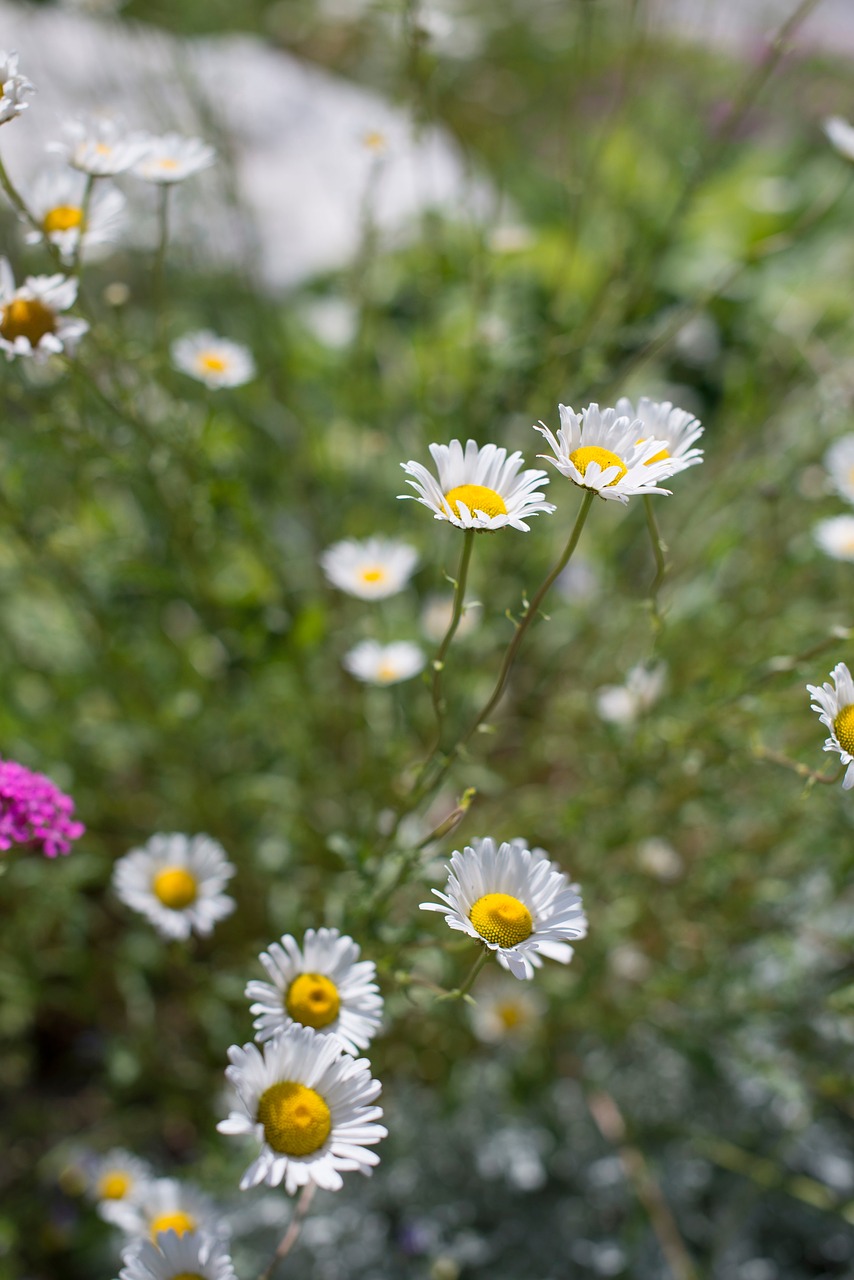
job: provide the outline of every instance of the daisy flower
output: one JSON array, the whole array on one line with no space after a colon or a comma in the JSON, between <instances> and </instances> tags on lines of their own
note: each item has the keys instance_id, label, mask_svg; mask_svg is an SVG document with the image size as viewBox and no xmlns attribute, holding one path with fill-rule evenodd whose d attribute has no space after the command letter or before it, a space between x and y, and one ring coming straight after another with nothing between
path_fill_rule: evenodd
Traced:
<instances>
[{"instance_id":1,"label":"daisy flower","mask_svg":"<svg viewBox=\"0 0 854 1280\"><path fill-rule=\"evenodd\" d=\"M493 1044L521 1042L530 1037L544 1014L544 1004L534 989L527 986L522 987L506 978L483 984L479 987L476 1001L470 1008L470 1018L475 1036L485 1044Z\"/></svg>"},{"instance_id":2,"label":"daisy flower","mask_svg":"<svg viewBox=\"0 0 854 1280\"><path fill-rule=\"evenodd\" d=\"M842 497L850 502L854 502L854 434L848 434L835 441L825 453L824 462L832 488Z\"/></svg>"},{"instance_id":3,"label":"daisy flower","mask_svg":"<svg viewBox=\"0 0 854 1280\"><path fill-rule=\"evenodd\" d=\"M835 686L827 682L820 687L807 685L807 690L815 700L810 707L819 714L820 721L830 730L830 736L825 740L824 751L839 753L843 765L848 766L842 784L846 791L854 786L854 683L846 663L838 663L830 674Z\"/></svg>"},{"instance_id":4,"label":"daisy flower","mask_svg":"<svg viewBox=\"0 0 854 1280\"><path fill-rule=\"evenodd\" d=\"M152 1171L146 1162L121 1149L114 1149L103 1155L84 1157L82 1165L87 1184L87 1195L99 1204L99 1211L109 1219L110 1213L105 1206L128 1201L130 1197L140 1194L141 1190L152 1178Z\"/></svg>"},{"instance_id":5,"label":"daisy flower","mask_svg":"<svg viewBox=\"0 0 854 1280\"><path fill-rule=\"evenodd\" d=\"M854 516L841 515L818 522L813 531L813 536L818 546L828 555L839 560L854 561Z\"/></svg>"},{"instance_id":6,"label":"daisy flower","mask_svg":"<svg viewBox=\"0 0 854 1280\"><path fill-rule=\"evenodd\" d=\"M137 1185L133 1192L123 1200L102 1202L101 1215L134 1239L133 1252L138 1253L138 1242L149 1240L160 1248L164 1239L189 1235L219 1238L226 1234L221 1214L212 1201L195 1187L170 1178L157 1178Z\"/></svg>"},{"instance_id":7,"label":"daisy flower","mask_svg":"<svg viewBox=\"0 0 854 1280\"><path fill-rule=\"evenodd\" d=\"M651 437L665 443L666 447L655 454L650 461L656 462L668 459L674 474L703 462L703 449L692 447L703 433L704 429L697 418L688 411L673 406L670 401L656 402L644 397L639 400L636 409L628 398L622 397L616 402L616 414L642 422L645 439Z\"/></svg>"},{"instance_id":8,"label":"daisy flower","mask_svg":"<svg viewBox=\"0 0 854 1280\"><path fill-rule=\"evenodd\" d=\"M254 378L256 370L252 354L246 347L206 330L188 334L173 343L171 349L172 360L177 369L203 383L210 389L241 386Z\"/></svg>"},{"instance_id":9,"label":"daisy flower","mask_svg":"<svg viewBox=\"0 0 854 1280\"><path fill-rule=\"evenodd\" d=\"M232 1262L225 1245L221 1240L194 1232L179 1234L172 1230L158 1236L156 1246L147 1240L125 1251L119 1280L236 1280Z\"/></svg>"},{"instance_id":10,"label":"daisy flower","mask_svg":"<svg viewBox=\"0 0 854 1280\"><path fill-rule=\"evenodd\" d=\"M385 645L369 639L360 642L345 654L341 663L349 673L362 682L380 685L387 685L407 680L421 672L426 664L426 657L418 646L408 641L399 641Z\"/></svg>"},{"instance_id":11,"label":"daisy flower","mask_svg":"<svg viewBox=\"0 0 854 1280\"><path fill-rule=\"evenodd\" d=\"M210 934L215 923L229 915L235 909L235 902L222 891L235 872L220 844L206 835L189 836L176 833L154 835L143 848L133 850L118 860L113 872L113 887L118 897L128 906L145 916L165 938L187 939L192 931L202 935Z\"/></svg>"},{"instance_id":12,"label":"daisy flower","mask_svg":"<svg viewBox=\"0 0 854 1280\"><path fill-rule=\"evenodd\" d=\"M0 50L0 120L0 124L10 121L27 109L29 104L22 99L24 95L34 92L34 87L26 77L18 73L18 53Z\"/></svg>"},{"instance_id":13,"label":"daisy flower","mask_svg":"<svg viewBox=\"0 0 854 1280\"><path fill-rule=\"evenodd\" d=\"M629 497L638 494L671 493L656 482L671 475L674 469L673 462L666 454L668 441L645 435L646 429L641 419L621 415L613 408L600 410L598 404L591 404L577 416L569 406L559 405L561 425L556 437L542 422L534 427L553 449L554 457L541 455L578 486L595 491L601 498L627 503Z\"/></svg>"},{"instance_id":14,"label":"daisy flower","mask_svg":"<svg viewBox=\"0 0 854 1280\"><path fill-rule=\"evenodd\" d=\"M77 301L78 281L60 274L27 277L23 285L16 289L13 273L7 259L0 257L0 349L4 350L8 361L18 356L33 357L40 362L64 351L70 353L89 327L86 321L78 317L61 315Z\"/></svg>"},{"instance_id":15,"label":"daisy flower","mask_svg":"<svg viewBox=\"0 0 854 1280\"><path fill-rule=\"evenodd\" d=\"M837 152L847 159L854 161L854 127L841 117L836 116L826 119L823 123L823 128L827 137Z\"/></svg>"},{"instance_id":16,"label":"daisy flower","mask_svg":"<svg viewBox=\"0 0 854 1280\"><path fill-rule=\"evenodd\" d=\"M386 598L403 590L414 571L418 558L418 552L410 545L390 539L373 537L364 541L346 540L336 543L322 553L320 562L327 579L342 591L359 598L367 600Z\"/></svg>"},{"instance_id":17,"label":"daisy flower","mask_svg":"<svg viewBox=\"0 0 854 1280\"><path fill-rule=\"evenodd\" d=\"M359 961L360 947L349 936L341 936L337 929L306 930L302 952L293 936L285 935L259 956L272 984L252 980L246 987L246 997L253 1001L250 1012L257 1017L254 1024L259 1042L269 1041L295 1023L311 1027L320 1034L336 1037L345 1051L354 1054L367 1047L379 1028L383 1003L375 979L375 964L371 961Z\"/></svg>"},{"instance_id":18,"label":"daisy flower","mask_svg":"<svg viewBox=\"0 0 854 1280\"><path fill-rule=\"evenodd\" d=\"M211 166L216 160L216 150L198 137L187 137L174 132L159 136L150 135L146 140L147 145L144 153L131 169L133 175L146 181L161 185L167 185L179 182Z\"/></svg>"},{"instance_id":19,"label":"daisy flower","mask_svg":"<svg viewBox=\"0 0 854 1280\"><path fill-rule=\"evenodd\" d=\"M226 1076L237 1091L242 1107L217 1126L220 1133L255 1136L262 1148L240 1181L241 1191L264 1182L274 1186L284 1183L288 1195L310 1182L325 1190L338 1190L343 1185L342 1172L357 1171L369 1175L380 1158L368 1149L386 1136L387 1130L378 1123L383 1111L372 1104L380 1093L380 1083L370 1077L370 1062L343 1054L337 1038L320 1035L309 1027L291 1026L260 1051L255 1045L231 1046Z\"/></svg>"},{"instance_id":20,"label":"daisy flower","mask_svg":"<svg viewBox=\"0 0 854 1280\"><path fill-rule=\"evenodd\" d=\"M491 838L483 838L452 855L446 893L431 891L441 901L420 904L421 909L443 913L450 928L466 933L496 953L499 963L518 979L531 979L545 956L567 964L574 952L566 940L584 937L588 928L577 886L572 885L540 849L531 850L519 839L497 846Z\"/></svg>"},{"instance_id":21,"label":"daisy flower","mask_svg":"<svg viewBox=\"0 0 854 1280\"><path fill-rule=\"evenodd\" d=\"M86 178L81 173L71 170L43 172L36 181L26 203L38 221L40 229L32 228L26 234L26 243L33 244L46 240L57 247L64 262L72 261L82 234L82 247L87 250L106 244L115 239L116 231L121 227L126 202L121 192L107 184L98 186L90 195L88 206L84 216Z\"/></svg>"},{"instance_id":22,"label":"daisy flower","mask_svg":"<svg viewBox=\"0 0 854 1280\"><path fill-rule=\"evenodd\" d=\"M63 123L64 140L49 144L48 150L63 157L71 167L93 177L113 176L128 170L142 157L148 144L146 136L138 132L128 132L122 121L114 117L95 116L68 120Z\"/></svg>"},{"instance_id":23,"label":"daisy flower","mask_svg":"<svg viewBox=\"0 0 854 1280\"><path fill-rule=\"evenodd\" d=\"M524 459L519 451L508 456L506 449L489 443L481 448L470 438L464 449L459 440L452 440L449 445L430 444L429 449L436 466L438 479L416 460L401 464L405 473L414 478L405 482L415 490L415 500L431 509L435 519L449 522L461 529L496 530L507 525L523 531L530 531L525 519L540 512L551 513L556 507L544 501L540 487L549 482L546 473L540 470L527 470L519 474ZM398 496L410 500L412 494Z\"/></svg>"}]
</instances>

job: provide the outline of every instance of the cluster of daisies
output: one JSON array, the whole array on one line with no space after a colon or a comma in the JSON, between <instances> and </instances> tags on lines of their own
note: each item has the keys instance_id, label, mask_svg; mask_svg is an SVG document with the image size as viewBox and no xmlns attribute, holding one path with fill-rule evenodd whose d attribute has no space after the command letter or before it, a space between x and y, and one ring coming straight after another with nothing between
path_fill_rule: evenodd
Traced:
<instances>
[{"instance_id":1,"label":"cluster of daisies","mask_svg":"<svg viewBox=\"0 0 854 1280\"><path fill-rule=\"evenodd\" d=\"M78 300L78 273L82 258L95 259L120 237L125 223L127 199L112 180L124 174L159 187L164 205L173 186L210 167L216 161L215 149L201 139L172 132L162 135L129 130L116 117L100 116L67 121L63 125L63 137L47 147L57 162L37 175L30 189L17 190L4 183L16 212L25 226L26 244L45 244L55 261L68 271L27 277L18 287L8 260L0 259L0 347L9 359L31 357L38 361L73 352L90 325L82 316L71 313ZM252 354L244 347L206 331L189 334L172 345L174 366L212 389L240 386L255 375ZM17 54L0 51L0 124L10 122L27 109L33 86L18 70Z\"/></svg>"}]
</instances>

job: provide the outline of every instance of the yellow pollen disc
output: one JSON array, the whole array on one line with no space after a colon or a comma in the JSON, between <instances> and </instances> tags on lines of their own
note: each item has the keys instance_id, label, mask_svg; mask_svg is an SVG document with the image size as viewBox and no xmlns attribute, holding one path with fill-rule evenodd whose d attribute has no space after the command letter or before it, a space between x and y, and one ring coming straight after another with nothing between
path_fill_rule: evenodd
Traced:
<instances>
[{"instance_id":1,"label":"yellow pollen disc","mask_svg":"<svg viewBox=\"0 0 854 1280\"><path fill-rule=\"evenodd\" d=\"M157 872L153 882L153 891L161 903L169 909L180 910L190 905L196 900L198 889L196 878L187 869L180 867L171 867Z\"/></svg>"},{"instance_id":2,"label":"yellow pollen disc","mask_svg":"<svg viewBox=\"0 0 854 1280\"><path fill-rule=\"evenodd\" d=\"M2 308L2 319L0 319L0 334L7 340L12 342L19 337L27 338L34 348L45 334L54 333L56 326L56 317L54 311L38 300L17 298Z\"/></svg>"},{"instance_id":3,"label":"yellow pollen disc","mask_svg":"<svg viewBox=\"0 0 854 1280\"><path fill-rule=\"evenodd\" d=\"M391 683L397 680L399 672L392 664L381 664L377 671L376 679L379 683L384 684Z\"/></svg>"},{"instance_id":4,"label":"yellow pollen disc","mask_svg":"<svg viewBox=\"0 0 854 1280\"><path fill-rule=\"evenodd\" d=\"M198 361L200 369L206 372L213 372L220 373L225 371L227 367L227 362L223 358L212 353L200 355Z\"/></svg>"},{"instance_id":5,"label":"yellow pollen disc","mask_svg":"<svg viewBox=\"0 0 854 1280\"><path fill-rule=\"evenodd\" d=\"M132 1184L132 1179L130 1175L124 1172L116 1170L107 1172L99 1180L97 1186L97 1194L100 1199L116 1200L123 1199L127 1194Z\"/></svg>"},{"instance_id":6,"label":"yellow pollen disc","mask_svg":"<svg viewBox=\"0 0 854 1280\"><path fill-rule=\"evenodd\" d=\"M518 1005L508 1002L499 1004L496 1009L497 1016L505 1030L511 1031L518 1027L523 1020L523 1014Z\"/></svg>"},{"instance_id":7,"label":"yellow pollen disc","mask_svg":"<svg viewBox=\"0 0 854 1280\"><path fill-rule=\"evenodd\" d=\"M647 460L644 465L648 466L656 462L663 461L667 459L671 456L669 450L665 448Z\"/></svg>"},{"instance_id":8,"label":"yellow pollen disc","mask_svg":"<svg viewBox=\"0 0 854 1280\"><path fill-rule=\"evenodd\" d=\"M178 168L178 163L175 159L166 157L159 160L159 165L161 169L166 170L173 171Z\"/></svg>"},{"instance_id":9,"label":"yellow pollen disc","mask_svg":"<svg viewBox=\"0 0 854 1280\"><path fill-rule=\"evenodd\" d=\"M329 1135L332 1126L330 1109L322 1097L313 1089L295 1082L281 1082L271 1086L262 1095L258 1104L257 1121L263 1125L266 1143L278 1153L294 1157L308 1156L322 1147Z\"/></svg>"},{"instance_id":10,"label":"yellow pollen disc","mask_svg":"<svg viewBox=\"0 0 854 1280\"><path fill-rule=\"evenodd\" d=\"M288 988L285 998L285 1009L293 1020L318 1030L329 1025L337 1018L340 1006L340 997L336 986L326 975L315 973L305 973L297 976Z\"/></svg>"},{"instance_id":11,"label":"yellow pollen disc","mask_svg":"<svg viewBox=\"0 0 854 1280\"><path fill-rule=\"evenodd\" d=\"M47 234L65 231L81 227L83 220L83 213L81 208L68 205L60 205L50 210L45 216L43 222L43 229Z\"/></svg>"},{"instance_id":12,"label":"yellow pollen disc","mask_svg":"<svg viewBox=\"0 0 854 1280\"><path fill-rule=\"evenodd\" d=\"M504 499L494 490L485 486L465 484L454 488L444 496L455 515L459 517L460 513L458 504L462 501L472 514L476 511L482 512L491 517L508 514Z\"/></svg>"},{"instance_id":13,"label":"yellow pollen disc","mask_svg":"<svg viewBox=\"0 0 854 1280\"><path fill-rule=\"evenodd\" d=\"M206 1280L200 1273L189 1273L183 1272L171 1276L169 1280Z\"/></svg>"},{"instance_id":14,"label":"yellow pollen disc","mask_svg":"<svg viewBox=\"0 0 854 1280\"><path fill-rule=\"evenodd\" d=\"M598 446L581 446L570 455L570 460L584 477L587 467L592 461L598 463L602 470L615 466L619 467L618 475L605 486L610 488L626 475L627 469L622 460L613 452Z\"/></svg>"},{"instance_id":15,"label":"yellow pollen disc","mask_svg":"<svg viewBox=\"0 0 854 1280\"><path fill-rule=\"evenodd\" d=\"M97 155L105 156L111 154L113 149L110 145L100 142L95 144L94 149Z\"/></svg>"},{"instance_id":16,"label":"yellow pollen disc","mask_svg":"<svg viewBox=\"0 0 854 1280\"><path fill-rule=\"evenodd\" d=\"M379 568L368 569L362 570L360 575L363 582L367 584L372 584L382 582L386 575L384 570Z\"/></svg>"},{"instance_id":17,"label":"yellow pollen disc","mask_svg":"<svg viewBox=\"0 0 854 1280\"><path fill-rule=\"evenodd\" d=\"M854 755L854 703L841 708L834 721L834 732L842 749L850 754Z\"/></svg>"},{"instance_id":18,"label":"yellow pollen disc","mask_svg":"<svg viewBox=\"0 0 854 1280\"><path fill-rule=\"evenodd\" d=\"M178 1211L161 1215L151 1221L151 1238L156 1243L158 1235L171 1230L175 1232L178 1236L182 1236L186 1233L195 1231L197 1226L196 1220L189 1214L182 1211Z\"/></svg>"},{"instance_id":19,"label":"yellow pollen disc","mask_svg":"<svg viewBox=\"0 0 854 1280\"><path fill-rule=\"evenodd\" d=\"M530 936L533 931L533 919L527 906L517 898L503 893L492 893L479 898L469 910L469 919L477 931L485 940L501 947L513 947Z\"/></svg>"}]
</instances>

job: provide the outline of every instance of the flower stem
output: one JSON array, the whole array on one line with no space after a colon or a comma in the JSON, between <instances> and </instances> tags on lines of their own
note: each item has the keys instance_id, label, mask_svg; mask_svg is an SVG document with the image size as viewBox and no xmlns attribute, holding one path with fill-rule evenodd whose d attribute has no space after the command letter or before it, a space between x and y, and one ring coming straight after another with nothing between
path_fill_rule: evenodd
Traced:
<instances>
[{"instance_id":1,"label":"flower stem","mask_svg":"<svg viewBox=\"0 0 854 1280\"><path fill-rule=\"evenodd\" d=\"M432 698L437 727L436 742L430 756L440 747L444 722L445 704L442 689L442 679L444 671L444 661L462 617L468 572L474 541L475 529L467 529L465 533L459 568L456 580L452 615L448 627L433 661Z\"/></svg>"},{"instance_id":2,"label":"flower stem","mask_svg":"<svg viewBox=\"0 0 854 1280\"><path fill-rule=\"evenodd\" d=\"M162 337L162 327L165 320L165 270L169 233L169 201L171 188L170 184L163 183L159 188L158 223L159 233L153 268L153 298L155 313L155 325L158 332Z\"/></svg>"},{"instance_id":3,"label":"flower stem","mask_svg":"<svg viewBox=\"0 0 854 1280\"><path fill-rule=\"evenodd\" d=\"M61 262L61 256L58 248L48 238L44 233L44 229L38 219L29 208L12 181L1 158L0 160L0 184L10 202L21 217L36 231L42 236L49 253L57 263Z\"/></svg>"},{"instance_id":4,"label":"flower stem","mask_svg":"<svg viewBox=\"0 0 854 1280\"><path fill-rule=\"evenodd\" d=\"M651 584L649 592L649 602L656 631L660 631L663 621L658 605L658 593L669 567L666 559L667 547L661 536L653 507L651 495L645 494L643 498L646 521L656 565L656 574Z\"/></svg>"},{"instance_id":5,"label":"flower stem","mask_svg":"<svg viewBox=\"0 0 854 1280\"><path fill-rule=\"evenodd\" d=\"M296 1243L300 1234L304 1220L308 1213L317 1188L315 1183L309 1182L303 1188L298 1201L291 1221L284 1235L280 1241L269 1264L259 1276L257 1280L270 1280L279 1261L287 1256Z\"/></svg>"},{"instance_id":6,"label":"flower stem","mask_svg":"<svg viewBox=\"0 0 854 1280\"><path fill-rule=\"evenodd\" d=\"M73 256L70 274L76 275L80 272L83 243L87 225L93 190L96 178L94 174L88 174L86 180L81 207L81 218L78 237Z\"/></svg>"},{"instance_id":7,"label":"flower stem","mask_svg":"<svg viewBox=\"0 0 854 1280\"><path fill-rule=\"evenodd\" d=\"M462 999L467 996L480 972L490 958L491 951L484 945L462 985L438 998L444 1000Z\"/></svg>"}]
</instances>

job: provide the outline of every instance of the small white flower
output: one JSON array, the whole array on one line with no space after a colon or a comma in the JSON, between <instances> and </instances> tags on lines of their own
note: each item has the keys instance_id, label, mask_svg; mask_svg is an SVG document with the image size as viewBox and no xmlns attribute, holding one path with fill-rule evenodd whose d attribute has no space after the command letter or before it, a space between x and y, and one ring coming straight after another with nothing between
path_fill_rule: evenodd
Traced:
<instances>
[{"instance_id":1,"label":"small white flower","mask_svg":"<svg viewBox=\"0 0 854 1280\"><path fill-rule=\"evenodd\" d=\"M89 1198L97 1202L102 1216L109 1218L109 1211L105 1207L139 1194L144 1186L153 1179L152 1169L145 1161L121 1149L114 1149L103 1155L86 1155L81 1162Z\"/></svg>"},{"instance_id":2,"label":"small white flower","mask_svg":"<svg viewBox=\"0 0 854 1280\"><path fill-rule=\"evenodd\" d=\"M256 370L252 354L246 347L208 331L199 331L184 336L173 343L171 349L172 360L176 368L204 384L210 389L241 386L254 378Z\"/></svg>"},{"instance_id":3,"label":"small white flower","mask_svg":"<svg viewBox=\"0 0 854 1280\"><path fill-rule=\"evenodd\" d=\"M820 721L831 731L824 745L825 752L835 752L840 755L842 764L847 767L842 785L845 791L854 787L854 682L846 664L839 662L831 673L834 686L826 682L820 687L807 685L807 690L815 700L810 707L819 714Z\"/></svg>"},{"instance_id":4,"label":"small white flower","mask_svg":"<svg viewBox=\"0 0 854 1280\"><path fill-rule=\"evenodd\" d=\"M703 433L704 429L697 418L686 410L673 406L671 402L656 402L641 396L636 409L628 398L622 397L616 402L616 414L642 422L644 438L652 438L664 442L666 447L654 456L652 461L669 460L673 475L703 461L703 450L693 446Z\"/></svg>"},{"instance_id":5,"label":"small white flower","mask_svg":"<svg viewBox=\"0 0 854 1280\"><path fill-rule=\"evenodd\" d=\"M567 940L585 937L588 928L577 886L571 884L541 849L530 850L520 838L496 847L492 838L482 838L452 855L446 893L431 890L440 902L421 903L421 909L443 913L450 928L464 932L496 953L499 964L520 979L532 979L544 956L567 964L574 953Z\"/></svg>"},{"instance_id":6,"label":"small white flower","mask_svg":"<svg viewBox=\"0 0 854 1280\"><path fill-rule=\"evenodd\" d=\"M491 1044L523 1042L531 1037L544 1013L544 1003L534 988L520 985L505 978L495 981L482 983L478 989L475 1003L470 1008L470 1017L474 1033L483 1043Z\"/></svg>"},{"instance_id":7,"label":"small white flower","mask_svg":"<svg viewBox=\"0 0 854 1280\"><path fill-rule=\"evenodd\" d=\"M650 668L639 665L631 668L627 675L625 684L620 686L604 686L597 691L596 699L598 715L608 723L621 724L632 723L653 706L663 691L666 675L666 668L663 663Z\"/></svg>"},{"instance_id":8,"label":"small white flower","mask_svg":"<svg viewBox=\"0 0 854 1280\"><path fill-rule=\"evenodd\" d=\"M569 406L559 405L561 425L556 437L542 422L534 427L553 449L554 457L541 455L578 486L595 491L601 498L626 503L631 495L656 493L669 494L669 490L658 487L657 482L671 475L674 469L671 458L658 456L669 447L666 441L646 435L644 425L639 419L621 415L613 408L602 410L595 403L588 406L577 416Z\"/></svg>"},{"instance_id":9,"label":"small white flower","mask_svg":"<svg viewBox=\"0 0 854 1280\"><path fill-rule=\"evenodd\" d=\"M27 109L29 104L22 99L24 95L34 92L34 87L26 77L18 73L18 53L0 50L0 102L0 124L8 122Z\"/></svg>"},{"instance_id":10,"label":"small white flower","mask_svg":"<svg viewBox=\"0 0 854 1280\"><path fill-rule=\"evenodd\" d=\"M146 181L161 185L175 184L211 166L217 159L215 149L200 138L188 137L175 133L160 136L148 135L144 153L130 169L133 175Z\"/></svg>"},{"instance_id":11,"label":"small white flower","mask_svg":"<svg viewBox=\"0 0 854 1280\"><path fill-rule=\"evenodd\" d=\"M854 561L854 516L840 515L820 522L813 529L814 539L820 548L831 557L846 561Z\"/></svg>"},{"instance_id":12,"label":"small white flower","mask_svg":"<svg viewBox=\"0 0 854 1280\"><path fill-rule=\"evenodd\" d=\"M682 859L672 844L660 837L650 837L639 844L637 851L637 864L641 870L665 883L672 883L679 879L684 869Z\"/></svg>"},{"instance_id":13,"label":"small white flower","mask_svg":"<svg viewBox=\"0 0 854 1280\"><path fill-rule=\"evenodd\" d=\"M39 362L64 351L69 353L89 327L86 321L78 317L61 315L76 302L78 282L61 274L27 277L23 285L16 289L13 273L7 259L0 257L0 350L4 350L8 361L18 357L33 357Z\"/></svg>"},{"instance_id":14,"label":"small white flower","mask_svg":"<svg viewBox=\"0 0 854 1280\"><path fill-rule=\"evenodd\" d=\"M854 434L848 434L837 439L825 453L824 462L832 488L842 497L850 502L854 502Z\"/></svg>"},{"instance_id":15,"label":"small white flower","mask_svg":"<svg viewBox=\"0 0 854 1280\"><path fill-rule=\"evenodd\" d=\"M341 663L351 675L363 682L380 685L389 685L410 679L422 671L426 663L426 658L419 646L407 641L399 641L384 645L374 640L363 640L346 653Z\"/></svg>"},{"instance_id":16,"label":"small white flower","mask_svg":"<svg viewBox=\"0 0 854 1280\"><path fill-rule=\"evenodd\" d=\"M131 1251L137 1255L142 1240L148 1240L162 1249L162 1242L174 1235L178 1237L191 1236L221 1238L228 1234L221 1213L209 1198L193 1186L170 1178L157 1178L138 1185L125 1200L106 1202L101 1205L102 1215L132 1238Z\"/></svg>"},{"instance_id":17,"label":"small white flower","mask_svg":"<svg viewBox=\"0 0 854 1280\"><path fill-rule=\"evenodd\" d=\"M841 117L830 117L823 122L824 132L835 149L845 158L854 161L854 127Z\"/></svg>"},{"instance_id":18,"label":"small white flower","mask_svg":"<svg viewBox=\"0 0 854 1280\"><path fill-rule=\"evenodd\" d=\"M121 120L112 117L96 116L85 119L81 118L64 121L63 126L64 139L49 144L48 150L63 157L70 166L93 177L113 176L128 170L143 156L147 144L146 136L138 132L128 132Z\"/></svg>"},{"instance_id":19,"label":"small white flower","mask_svg":"<svg viewBox=\"0 0 854 1280\"><path fill-rule=\"evenodd\" d=\"M351 937L340 935L337 929L306 930L302 952L293 936L285 935L259 957L273 985L257 981L248 982L245 995L254 1002L249 1011L255 1016L256 1039L262 1042L272 1039L295 1023L311 1027L320 1034L337 1038L344 1050L354 1054L367 1047L380 1026L383 1002L375 981L376 971L373 961L359 961L360 949Z\"/></svg>"},{"instance_id":20,"label":"small white flower","mask_svg":"<svg viewBox=\"0 0 854 1280\"><path fill-rule=\"evenodd\" d=\"M542 470L527 470L519 474L524 459L519 451L508 456L506 449L490 444L479 448L474 440L468 440L464 449L459 440L452 440L449 445L431 444L429 448L437 468L438 480L420 463L413 461L401 464L405 472L414 478L406 482L415 490L415 500L431 509L435 519L449 522L461 529L496 530L508 525L523 531L530 531L525 519L540 512L551 513L556 508L543 500L544 496L539 490L549 479ZM406 494L398 496L410 500L414 495Z\"/></svg>"},{"instance_id":21,"label":"small white flower","mask_svg":"<svg viewBox=\"0 0 854 1280\"><path fill-rule=\"evenodd\" d=\"M72 170L53 170L39 175L27 200L27 205L40 224L40 229L31 228L26 234L26 243L35 244L46 239L59 249L63 261L70 262L73 258L82 233L82 246L86 252L113 241L122 224L126 201L121 192L107 184L97 186L90 195L88 209L84 214L86 179L83 174Z\"/></svg>"},{"instance_id":22,"label":"small white flower","mask_svg":"<svg viewBox=\"0 0 854 1280\"><path fill-rule=\"evenodd\" d=\"M236 1280L233 1264L223 1241L197 1232L178 1233L169 1231L158 1236L157 1245L147 1241L127 1249L123 1255L123 1267L118 1280Z\"/></svg>"},{"instance_id":23,"label":"small white flower","mask_svg":"<svg viewBox=\"0 0 854 1280\"><path fill-rule=\"evenodd\" d=\"M333 1037L319 1035L309 1027L292 1026L260 1050L253 1044L231 1047L226 1075L238 1094L242 1110L232 1112L217 1128L224 1134L255 1136L262 1148L248 1169L240 1183L241 1191L265 1182L272 1186L284 1183L288 1195L312 1181L321 1189L338 1190L343 1185L342 1172L357 1171L369 1175L380 1158L368 1149L386 1136L387 1130L377 1122L382 1116L381 1108L371 1105L380 1093L380 1083L370 1077L370 1062L341 1053L340 1043Z\"/></svg>"},{"instance_id":24,"label":"small white flower","mask_svg":"<svg viewBox=\"0 0 854 1280\"><path fill-rule=\"evenodd\" d=\"M188 836L177 833L154 835L143 848L133 850L116 862L113 875L113 887L118 897L127 905L145 916L165 938L187 939L192 930L199 934L210 934L215 924L233 912L236 903L222 891L235 870L218 843L207 835Z\"/></svg>"},{"instance_id":25,"label":"small white flower","mask_svg":"<svg viewBox=\"0 0 854 1280\"><path fill-rule=\"evenodd\" d=\"M321 554L320 563L328 580L342 591L365 600L380 599L395 595L406 586L417 564L418 554L411 545L389 539L373 537L364 541L346 540L336 543Z\"/></svg>"}]
</instances>

